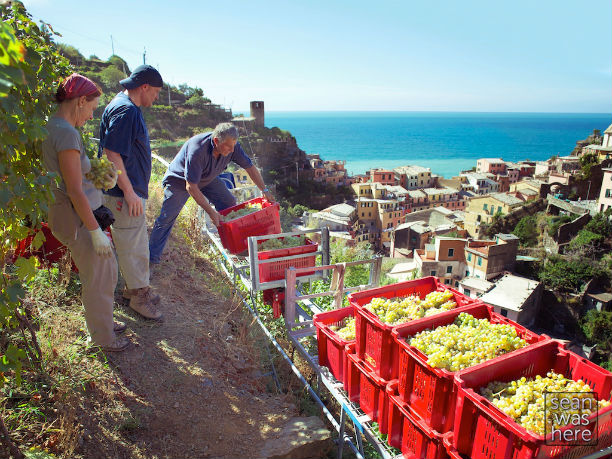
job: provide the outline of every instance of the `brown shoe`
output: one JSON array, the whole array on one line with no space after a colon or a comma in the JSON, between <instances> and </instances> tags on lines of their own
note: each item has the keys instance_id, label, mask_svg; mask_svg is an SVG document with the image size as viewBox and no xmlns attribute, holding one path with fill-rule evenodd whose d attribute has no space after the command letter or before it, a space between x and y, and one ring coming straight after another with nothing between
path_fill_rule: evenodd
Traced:
<instances>
[{"instance_id":1,"label":"brown shoe","mask_svg":"<svg viewBox=\"0 0 612 459\"><path fill-rule=\"evenodd\" d=\"M162 320L162 313L157 310L151 299L151 290L148 286L140 289L137 289L137 293L132 295L129 305L131 308L147 319L156 320Z\"/></svg>"},{"instance_id":2,"label":"brown shoe","mask_svg":"<svg viewBox=\"0 0 612 459\"><path fill-rule=\"evenodd\" d=\"M113 329L116 334L120 334L125 332L127 328L127 326L125 323L118 321L114 321L114 325Z\"/></svg>"},{"instance_id":3,"label":"brown shoe","mask_svg":"<svg viewBox=\"0 0 612 459\"><path fill-rule=\"evenodd\" d=\"M139 289L128 289L126 285L122 293L123 298L127 299L131 299L133 295L137 293ZM151 291L150 294L152 304L156 305L159 304L160 300L160 295L156 294ZM150 286L146 287L144 287L151 290Z\"/></svg>"},{"instance_id":4,"label":"brown shoe","mask_svg":"<svg viewBox=\"0 0 612 459\"><path fill-rule=\"evenodd\" d=\"M112 343L106 346L99 346L102 351L107 352L120 352L126 349L130 345L131 341L127 338L123 336L117 336Z\"/></svg>"}]
</instances>

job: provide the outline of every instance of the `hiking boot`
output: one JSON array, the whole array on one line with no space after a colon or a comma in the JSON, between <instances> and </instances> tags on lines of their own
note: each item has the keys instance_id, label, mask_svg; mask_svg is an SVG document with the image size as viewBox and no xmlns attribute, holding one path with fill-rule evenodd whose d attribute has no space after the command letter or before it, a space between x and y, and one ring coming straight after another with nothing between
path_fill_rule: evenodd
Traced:
<instances>
[{"instance_id":1,"label":"hiking boot","mask_svg":"<svg viewBox=\"0 0 612 459\"><path fill-rule=\"evenodd\" d=\"M112 343L106 346L99 346L100 349L105 352L120 352L126 349L130 345L131 341L127 338L123 336L116 336Z\"/></svg>"},{"instance_id":2,"label":"hiking boot","mask_svg":"<svg viewBox=\"0 0 612 459\"><path fill-rule=\"evenodd\" d=\"M126 285L122 293L123 298L127 299L131 299L133 295L137 293L139 289L128 289ZM150 292L151 302L155 305L159 304L160 300L160 295ZM151 289L150 285L149 287L145 287L143 288Z\"/></svg>"},{"instance_id":3,"label":"hiking boot","mask_svg":"<svg viewBox=\"0 0 612 459\"><path fill-rule=\"evenodd\" d=\"M129 304L130 307L144 317L153 320L162 320L162 313L156 310L151 298L151 290L148 286L143 288L137 289L136 293L132 295Z\"/></svg>"},{"instance_id":4,"label":"hiking boot","mask_svg":"<svg viewBox=\"0 0 612 459\"><path fill-rule=\"evenodd\" d=\"M125 323L118 321L114 321L114 324L113 329L116 334L120 334L125 332L127 328L127 326Z\"/></svg>"}]
</instances>

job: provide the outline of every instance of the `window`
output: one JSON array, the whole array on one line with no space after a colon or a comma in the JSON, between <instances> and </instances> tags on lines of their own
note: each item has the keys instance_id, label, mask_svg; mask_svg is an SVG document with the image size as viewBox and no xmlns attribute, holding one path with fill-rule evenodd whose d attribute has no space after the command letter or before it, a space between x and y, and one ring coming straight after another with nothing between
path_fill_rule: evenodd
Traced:
<instances>
[{"instance_id":1,"label":"window","mask_svg":"<svg viewBox=\"0 0 612 459\"><path fill-rule=\"evenodd\" d=\"M365 213L363 211L361 214L362 217L365 217Z\"/></svg>"},{"instance_id":2,"label":"window","mask_svg":"<svg viewBox=\"0 0 612 459\"><path fill-rule=\"evenodd\" d=\"M450 279L445 279L444 282L447 286L448 285L450 284Z\"/></svg>"},{"instance_id":3,"label":"window","mask_svg":"<svg viewBox=\"0 0 612 459\"><path fill-rule=\"evenodd\" d=\"M481 266L482 266L482 257L479 256L477 262L478 265Z\"/></svg>"},{"instance_id":4,"label":"window","mask_svg":"<svg viewBox=\"0 0 612 459\"><path fill-rule=\"evenodd\" d=\"M453 248L449 248L448 251L448 257L453 257L454 255L454 250Z\"/></svg>"},{"instance_id":5,"label":"window","mask_svg":"<svg viewBox=\"0 0 612 459\"><path fill-rule=\"evenodd\" d=\"M502 308L500 310L501 315L505 317L509 316L508 315L508 311L506 309Z\"/></svg>"},{"instance_id":6,"label":"window","mask_svg":"<svg viewBox=\"0 0 612 459\"><path fill-rule=\"evenodd\" d=\"M488 205L486 202L483 206L483 208L486 212L488 209Z\"/></svg>"},{"instance_id":7,"label":"window","mask_svg":"<svg viewBox=\"0 0 612 459\"><path fill-rule=\"evenodd\" d=\"M605 197L608 198L612 197L611 196L612 190L610 189L606 189Z\"/></svg>"},{"instance_id":8,"label":"window","mask_svg":"<svg viewBox=\"0 0 612 459\"><path fill-rule=\"evenodd\" d=\"M459 286L459 282L457 281L456 280L454 286L457 287Z\"/></svg>"},{"instance_id":9,"label":"window","mask_svg":"<svg viewBox=\"0 0 612 459\"><path fill-rule=\"evenodd\" d=\"M436 271L434 270L433 269L430 273L431 276L436 276Z\"/></svg>"},{"instance_id":10,"label":"window","mask_svg":"<svg viewBox=\"0 0 612 459\"><path fill-rule=\"evenodd\" d=\"M471 292L469 289L464 288L463 291L464 289L464 293L466 296L470 296Z\"/></svg>"},{"instance_id":11,"label":"window","mask_svg":"<svg viewBox=\"0 0 612 459\"><path fill-rule=\"evenodd\" d=\"M468 253L467 258L468 261L471 261L472 259L472 254L470 253Z\"/></svg>"},{"instance_id":12,"label":"window","mask_svg":"<svg viewBox=\"0 0 612 459\"><path fill-rule=\"evenodd\" d=\"M446 270L447 275L448 274L452 274L452 266L448 266Z\"/></svg>"},{"instance_id":13,"label":"window","mask_svg":"<svg viewBox=\"0 0 612 459\"><path fill-rule=\"evenodd\" d=\"M501 214L502 210L502 206L498 206L498 212L500 212Z\"/></svg>"}]
</instances>

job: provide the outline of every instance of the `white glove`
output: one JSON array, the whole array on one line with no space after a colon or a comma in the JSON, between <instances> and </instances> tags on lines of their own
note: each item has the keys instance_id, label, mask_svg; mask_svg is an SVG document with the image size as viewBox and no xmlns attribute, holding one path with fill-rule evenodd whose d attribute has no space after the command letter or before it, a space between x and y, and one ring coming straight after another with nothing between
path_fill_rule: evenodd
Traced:
<instances>
[{"instance_id":1,"label":"white glove","mask_svg":"<svg viewBox=\"0 0 612 459\"><path fill-rule=\"evenodd\" d=\"M111 243L109 239L103 231L99 227L95 230L89 232L91 236L94 249L97 254L102 257L110 257L113 253Z\"/></svg>"}]
</instances>

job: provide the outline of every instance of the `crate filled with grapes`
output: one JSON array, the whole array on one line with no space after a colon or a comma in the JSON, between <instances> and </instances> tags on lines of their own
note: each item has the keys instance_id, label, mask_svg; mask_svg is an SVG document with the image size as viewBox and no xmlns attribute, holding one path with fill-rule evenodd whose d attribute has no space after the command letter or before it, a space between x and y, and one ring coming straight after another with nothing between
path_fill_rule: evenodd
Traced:
<instances>
[{"instance_id":1,"label":"crate filled with grapes","mask_svg":"<svg viewBox=\"0 0 612 459\"><path fill-rule=\"evenodd\" d=\"M318 248L318 244L303 236L291 236L258 241L258 260L267 260L284 257L312 253L316 252ZM285 270L290 267L299 268L315 266L316 256L312 255L287 260L283 260L259 265L259 278L260 282L266 282L278 280L285 278ZM306 272L300 275L305 276L312 273Z\"/></svg>"},{"instance_id":2,"label":"crate filled with grapes","mask_svg":"<svg viewBox=\"0 0 612 459\"><path fill-rule=\"evenodd\" d=\"M404 457L419 459L437 458L442 459L448 457L444 440L446 436L452 438L450 433L442 434L429 426L404 402L398 396L398 380L393 380L387 385L388 413L388 445L401 450Z\"/></svg>"},{"instance_id":3,"label":"crate filled with grapes","mask_svg":"<svg viewBox=\"0 0 612 459\"><path fill-rule=\"evenodd\" d=\"M405 402L434 429L442 433L451 430L453 425L456 390L454 386L454 377L456 373L526 347L539 341L549 339L546 335L537 335L524 327L494 312L492 307L483 303L478 303L449 311L398 326L393 332L399 356L398 361L399 397Z\"/></svg>"},{"instance_id":4,"label":"crate filled with grapes","mask_svg":"<svg viewBox=\"0 0 612 459\"><path fill-rule=\"evenodd\" d=\"M279 204L271 202L264 198L258 197L244 202L219 212L223 219L218 228L219 236L222 244L231 254L239 254L244 252L248 249L247 238L251 236L259 236L271 234L277 234L281 232L279 209Z\"/></svg>"},{"instance_id":5,"label":"crate filled with grapes","mask_svg":"<svg viewBox=\"0 0 612 459\"><path fill-rule=\"evenodd\" d=\"M319 313L314 315L313 322L317 330L318 356L319 365L328 367L330 371L339 382L345 382L344 373L347 357L346 346L355 342L355 326L354 307L347 307Z\"/></svg>"},{"instance_id":6,"label":"crate filled with grapes","mask_svg":"<svg viewBox=\"0 0 612 459\"><path fill-rule=\"evenodd\" d=\"M582 457L612 445L612 407L610 400L612 389L612 373L568 350L558 341L548 340L456 374L457 399L456 418L453 431L453 448L461 454L477 459L496 457L519 457L525 459L563 457Z\"/></svg>"},{"instance_id":7,"label":"crate filled with grapes","mask_svg":"<svg viewBox=\"0 0 612 459\"><path fill-rule=\"evenodd\" d=\"M432 276L414 280L402 282L386 286L353 293L348 296L350 303L356 310L356 347L358 356L365 361L381 377L388 380L397 378L397 353L395 349L395 343L391 334L392 329L399 324L429 316L447 310L474 303L479 301L468 297L440 283L436 277Z\"/></svg>"}]
</instances>

